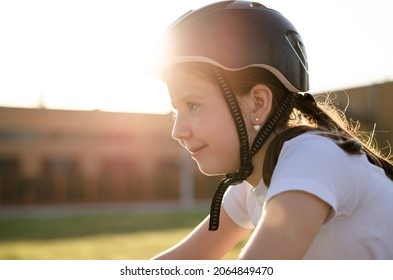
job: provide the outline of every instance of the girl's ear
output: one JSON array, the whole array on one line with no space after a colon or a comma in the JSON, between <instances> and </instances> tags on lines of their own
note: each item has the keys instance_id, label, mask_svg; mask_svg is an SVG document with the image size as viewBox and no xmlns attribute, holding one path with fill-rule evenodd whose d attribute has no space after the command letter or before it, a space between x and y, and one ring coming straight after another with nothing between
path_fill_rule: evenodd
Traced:
<instances>
[{"instance_id":1,"label":"girl's ear","mask_svg":"<svg viewBox=\"0 0 393 280\"><path fill-rule=\"evenodd\" d=\"M253 123L256 125L260 125L264 123L267 118L270 114L272 106L273 94L271 90L268 86L261 84L257 84L251 89L250 93L252 100L253 104L252 109L252 113Z\"/></svg>"}]
</instances>

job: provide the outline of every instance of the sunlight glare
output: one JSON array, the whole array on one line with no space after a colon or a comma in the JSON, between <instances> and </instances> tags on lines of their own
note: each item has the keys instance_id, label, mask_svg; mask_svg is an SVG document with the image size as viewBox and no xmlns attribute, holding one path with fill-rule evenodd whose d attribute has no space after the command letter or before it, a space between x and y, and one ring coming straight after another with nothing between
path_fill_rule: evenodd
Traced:
<instances>
[{"instance_id":1,"label":"sunlight glare","mask_svg":"<svg viewBox=\"0 0 393 280\"><path fill-rule=\"evenodd\" d=\"M165 87L148 73L154 63L157 51L160 47L159 36L173 21L186 12L212 2L211 0L191 0L187 1L169 0L136 1L122 0L111 1L77 0L60 1L44 0L0 1L0 106L25 107L40 107L61 109L127 111L160 113L169 111L169 102ZM388 1L378 0L374 1L372 6L352 1L346 2L334 0L324 3L307 1L264 0L263 3L289 17L301 32L308 51L311 91L316 92L392 80L393 74L391 68L393 57L390 53L393 46L393 40L387 29L392 23ZM307 7L314 12L305 17L299 10ZM318 29L309 23L317 21Z\"/></svg>"}]
</instances>

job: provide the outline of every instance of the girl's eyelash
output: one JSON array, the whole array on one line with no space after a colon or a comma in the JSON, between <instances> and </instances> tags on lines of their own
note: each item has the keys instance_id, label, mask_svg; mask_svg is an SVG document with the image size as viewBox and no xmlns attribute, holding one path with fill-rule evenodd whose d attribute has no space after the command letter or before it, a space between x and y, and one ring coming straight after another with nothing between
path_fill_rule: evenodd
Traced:
<instances>
[{"instance_id":1,"label":"girl's eyelash","mask_svg":"<svg viewBox=\"0 0 393 280\"><path fill-rule=\"evenodd\" d=\"M187 102L186 105L189 111L191 112L199 108L197 107L200 107L200 104L192 102ZM176 120L178 112L178 111L173 105L172 108L172 119L175 120Z\"/></svg>"},{"instance_id":2,"label":"girl's eyelash","mask_svg":"<svg viewBox=\"0 0 393 280\"><path fill-rule=\"evenodd\" d=\"M196 103L190 102L188 103L187 104L187 105L190 111L192 111L198 108L200 105Z\"/></svg>"}]
</instances>

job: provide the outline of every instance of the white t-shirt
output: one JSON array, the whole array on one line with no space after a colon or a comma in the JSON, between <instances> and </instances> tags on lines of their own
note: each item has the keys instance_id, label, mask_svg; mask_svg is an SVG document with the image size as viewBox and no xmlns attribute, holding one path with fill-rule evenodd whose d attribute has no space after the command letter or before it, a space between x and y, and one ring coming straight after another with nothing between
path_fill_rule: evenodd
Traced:
<instances>
[{"instance_id":1,"label":"white t-shirt","mask_svg":"<svg viewBox=\"0 0 393 280\"><path fill-rule=\"evenodd\" d=\"M307 132L284 143L268 189L262 181L254 190L247 182L228 188L223 201L223 207L234 222L245 228L254 228L260 220L266 202L274 196L285 191L294 190L302 191L315 195L331 206L330 214L303 259L393 259L393 182L387 177L382 169L370 163L365 155L350 155L335 144L334 140Z\"/></svg>"}]
</instances>

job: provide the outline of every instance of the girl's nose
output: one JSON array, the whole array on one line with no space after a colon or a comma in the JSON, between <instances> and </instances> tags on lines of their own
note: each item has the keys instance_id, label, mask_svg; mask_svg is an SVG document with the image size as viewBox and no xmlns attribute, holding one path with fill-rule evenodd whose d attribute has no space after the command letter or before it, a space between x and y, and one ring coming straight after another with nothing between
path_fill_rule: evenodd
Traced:
<instances>
[{"instance_id":1,"label":"girl's nose","mask_svg":"<svg viewBox=\"0 0 393 280\"><path fill-rule=\"evenodd\" d=\"M180 141L183 139L187 138L191 135L191 131L190 126L187 120L178 115L177 115L175 119L172 131L172 138L178 141Z\"/></svg>"}]
</instances>

